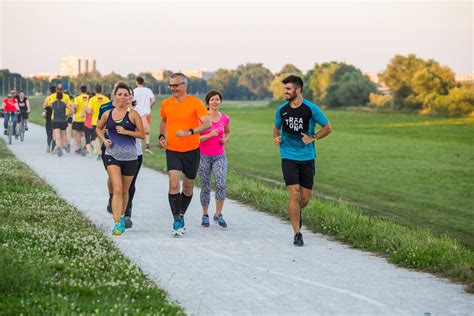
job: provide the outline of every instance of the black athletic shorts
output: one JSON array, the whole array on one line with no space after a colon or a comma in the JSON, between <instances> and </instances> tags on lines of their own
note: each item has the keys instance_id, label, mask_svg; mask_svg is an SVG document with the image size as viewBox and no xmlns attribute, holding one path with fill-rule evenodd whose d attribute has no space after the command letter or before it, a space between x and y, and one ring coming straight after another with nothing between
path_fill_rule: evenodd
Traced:
<instances>
[{"instance_id":1,"label":"black athletic shorts","mask_svg":"<svg viewBox=\"0 0 474 316\"><path fill-rule=\"evenodd\" d=\"M20 122L22 120L20 119L27 120L28 120L29 116L29 113L26 111L20 111L20 115L18 117Z\"/></svg>"},{"instance_id":2,"label":"black athletic shorts","mask_svg":"<svg viewBox=\"0 0 474 316\"><path fill-rule=\"evenodd\" d=\"M299 184L302 188L303 187L307 189L312 189L314 180L315 170L315 163L314 159L307 161L299 161L287 159L282 159L282 170L284 179L286 186Z\"/></svg>"},{"instance_id":3,"label":"black athletic shorts","mask_svg":"<svg viewBox=\"0 0 474 316\"><path fill-rule=\"evenodd\" d=\"M52 126L53 130L55 129L66 130L67 128L68 123L66 122L54 122L53 120Z\"/></svg>"},{"instance_id":4,"label":"black athletic shorts","mask_svg":"<svg viewBox=\"0 0 474 316\"><path fill-rule=\"evenodd\" d=\"M73 122L73 118L72 117L68 117L67 119L67 123L70 124L74 123Z\"/></svg>"},{"instance_id":5,"label":"black athletic shorts","mask_svg":"<svg viewBox=\"0 0 474 316\"><path fill-rule=\"evenodd\" d=\"M73 122L72 125L72 129L77 131L80 132L84 131L85 127L84 126L84 122Z\"/></svg>"},{"instance_id":6,"label":"black athletic shorts","mask_svg":"<svg viewBox=\"0 0 474 316\"><path fill-rule=\"evenodd\" d=\"M107 166L114 165L119 166L121 170L121 174L124 176L134 176L136 173L138 166L138 159L129 161L121 161L117 160L111 156L109 155L104 155L105 157L105 163Z\"/></svg>"},{"instance_id":7,"label":"black athletic shorts","mask_svg":"<svg viewBox=\"0 0 474 316\"><path fill-rule=\"evenodd\" d=\"M85 141L86 145L89 144L96 139L97 135L96 134L95 127L91 128L84 127L84 133Z\"/></svg>"},{"instance_id":8,"label":"black athletic shorts","mask_svg":"<svg viewBox=\"0 0 474 316\"><path fill-rule=\"evenodd\" d=\"M167 166L168 171L173 170L178 170L183 172L188 179L195 180L198 169L200 161L200 150L198 147L197 149L190 151L185 152L181 152L166 150L166 154Z\"/></svg>"}]
</instances>

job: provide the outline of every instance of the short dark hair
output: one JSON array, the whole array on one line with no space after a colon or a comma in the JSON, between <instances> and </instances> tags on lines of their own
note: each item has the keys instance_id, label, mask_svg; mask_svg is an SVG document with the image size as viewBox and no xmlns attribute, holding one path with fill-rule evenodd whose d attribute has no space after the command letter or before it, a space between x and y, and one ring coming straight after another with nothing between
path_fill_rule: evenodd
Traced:
<instances>
[{"instance_id":1,"label":"short dark hair","mask_svg":"<svg viewBox=\"0 0 474 316\"><path fill-rule=\"evenodd\" d=\"M102 85L98 84L96 84L95 87L95 89L94 89L96 93L101 93L102 91Z\"/></svg>"},{"instance_id":2,"label":"short dark hair","mask_svg":"<svg viewBox=\"0 0 474 316\"><path fill-rule=\"evenodd\" d=\"M86 93L87 91L87 86L83 85L80 87L80 91L83 93Z\"/></svg>"},{"instance_id":3,"label":"short dark hair","mask_svg":"<svg viewBox=\"0 0 474 316\"><path fill-rule=\"evenodd\" d=\"M209 104L209 102L212 97L216 95L218 95L220 97L221 103L223 99L222 93L216 90L212 90L208 92L205 98L205 101L208 106Z\"/></svg>"},{"instance_id":4,"label":"short dark hair","mask_svg":"<svg viewBox=\"0 0 474 316\"><path fill-rule=\"evenodd\" d=\"M282 80L282 82L283 84L292 83L294 84L295 88L301 88L302 91L303 89L303 81L300 77L293 75L291 75Z\"/></svg>"},{"instance_id":5,"label":"short dark hair","mask_svg":"<svg viewBox=\"0 0 474 316\"><path fill-rule=\"evenodd\" d=\"M25 93L25 91L23 90L19 90L18 94L19 93Z\"/></svg>"},{"instance_id":6,"label":"short dark hair","mask_svg":"<svg viewBox=\"0 0 474 316\"><path fill-rule=\"evenodd\" d=\"M138 76L137 78L136 76L136 81L141 85L143 85L144 81L144 78L140 76Z\"/></svg>"},{"instance_id":7,"label":"short dark hair","mask_svg":"<svg viewBox=\"0 0 474 316\"><path fill-rule=\"evenodd\" d=\"M130 93L131 88L125 83L123 82L119 82L121 83L118 83L114 91L114 95L116 95L118 90L121 89L125 89Z\"/></svg>"},{"instance_id":8,"label":"short dark hair","mask_svg":"<svg viewBox=\"0 0 474 316\"><path fill-rule=\"evenodd\" d=\"M55 93L56 91L56 86L50 86L50 93Z\"/></svg>"},{"instance_id":9,"label":"short dark hair","mask_svg":"<svg viewBox=\"0 0 474 316\"><path fill-rule=\"evenodd\" d=\"M57 92L57 100L62 100L63 96L63 93L61 92Z\"/></svg>"}]
</instances>

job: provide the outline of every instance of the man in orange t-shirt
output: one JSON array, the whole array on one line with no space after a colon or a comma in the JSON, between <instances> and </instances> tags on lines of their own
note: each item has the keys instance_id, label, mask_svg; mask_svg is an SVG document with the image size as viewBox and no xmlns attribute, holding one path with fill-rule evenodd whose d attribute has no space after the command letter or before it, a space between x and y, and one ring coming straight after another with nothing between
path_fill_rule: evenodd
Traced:
<instances>
[{"instance_id":1,"label":"man in orange t-shirt","mask_svg":"<svg viewBox=\"0 0 474 316\"><path fill-rule=\"evenodd\" d=\"M161 104L160 115L162 119L161 121L158 148L166 148L166 156L170 187L169 188L169 201L174 220L172 232L175 237L182 236L185 230L184 215L190 203L193 193L194 183L199 165L200 157L199 145L200 147L199 133L203 132L211 127L211 120L205 107L201 100L186 93L188 79L183 73L176 73L171 76L168 86L171 92L172 96L164 100ZM180 193L180 182L181 172L185 175L183 183L183 191Z\"/></svg>"}]
</instances>

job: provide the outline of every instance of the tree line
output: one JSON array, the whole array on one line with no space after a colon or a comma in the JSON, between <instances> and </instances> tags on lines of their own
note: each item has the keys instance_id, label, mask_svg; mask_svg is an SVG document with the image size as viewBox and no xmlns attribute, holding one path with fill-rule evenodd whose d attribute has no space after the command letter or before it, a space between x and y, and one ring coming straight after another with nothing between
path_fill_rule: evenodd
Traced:
<instances>
[{"instance_id":1,"label":"tree line","mask_svg":"<svg viewBox=\"0 0 474 316\"><path fill-rule=\"evenodd\" d=\"M447 115L459 115L468 114L474 111L474 88L472 84L463 84L456 83L453 71L448 66L443 66L431 59L425 60L413 54L406 55L396 55L390 60L385 70L378 74L385 90L373 82L354 66L343 62L331 61L320 64L316 63L312 69L304 72L291 64L284 65L278 73L274 74L260 63L250 63L239 66L235 69L218 69L212 78L206 80L199 78L189 77L188 92L195 95L205 95L209 89L221 90L226 99L239 100L275 99L271 104L277 104L283 100L283 78L291 74L302 77L304 84L303 96L319 105L330 107L365 106L403 110L418 110L422 112ZM103 84L105 93L109 93L115 82L122 80L134 86L137 75L142 76L146 84L157 95L168 94L168 80L173 72L169 70L163 72L163 80L158 80L149 72L140 73L136 75L132 73L125 77L113 72L103 76L98 71L73 77L59 77L53 80L37 78L24 78L19 74L11 73L5 69L0 71L0 90L4 93L14 87L25 90L28 95L37 94L47 94L50 85L58 83L68 83L72 94L78 93L80 85L87 85L92 92L96 83Z\"/></svg>"}]
</instances>

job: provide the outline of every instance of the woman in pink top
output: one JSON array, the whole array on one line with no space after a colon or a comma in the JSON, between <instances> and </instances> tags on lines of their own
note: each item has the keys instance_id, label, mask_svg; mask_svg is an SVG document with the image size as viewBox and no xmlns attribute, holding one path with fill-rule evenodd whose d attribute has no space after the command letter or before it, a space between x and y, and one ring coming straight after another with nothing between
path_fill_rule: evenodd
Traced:
<instances>
[{"instance_id":1,"label":"woman in pink top","mask_svg":"<svg viewBox=\"0 0 474 316\"><path fill-rule=\"evenodd\" d=\"M216 211L213 217L214 221L221 227L226 228L227 224L223 218L222 211L226 194L226 184L227 162L224 147L228 142L230 137L230 118L219 111L222 100L222 95L219 91L211 90L206 96L205 100L208 107L208 112L212 121L212 127L204 132L200 133L200 150L201 158L198 173L200 178L201 188L200 199L203 211L202 226L209 227L209 219L208 210L210 202L211 182L211 173L214 174L216 185L216 192L215 196L216 202Z\"/></svg>"}]
</instances>

